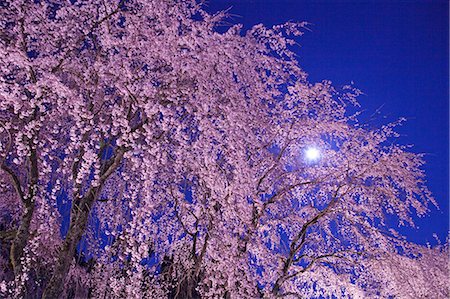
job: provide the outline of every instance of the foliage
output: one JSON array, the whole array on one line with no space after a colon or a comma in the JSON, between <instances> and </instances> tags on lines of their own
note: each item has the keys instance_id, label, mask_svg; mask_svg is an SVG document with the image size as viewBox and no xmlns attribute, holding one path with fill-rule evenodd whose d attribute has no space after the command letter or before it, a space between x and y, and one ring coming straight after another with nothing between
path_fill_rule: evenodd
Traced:
<instances>
[{"instance_id":1,"label":"foliage","mask_svg":"<svg viewBox=\"0 0 450 299\"><path fill-rule=\"evenodd\" d=\"M441 283L448 278L447 247L427 248L408 244L390 227L392 222L413 225L412 214L424 215L432 198L424 184L421 158L391 141L396 137L393 123L373 131L347 112L357 107L358 90L349 86L337 91L329 82L309 83L290 48L295 42L287 37L300 35L305 24L288 23L270 28L259 25L244 33L238 24L219 34L215 29L225 14L208 15L196 1L146 1L142 0L98 1L37 1L9 0L1 2L0 161L1 219L1 295L7 297L175 298L338 297L448 297L448 288ZM303 151L312 146L321 150L320 161L305 160Z\"/></svg>"}]
</instances>

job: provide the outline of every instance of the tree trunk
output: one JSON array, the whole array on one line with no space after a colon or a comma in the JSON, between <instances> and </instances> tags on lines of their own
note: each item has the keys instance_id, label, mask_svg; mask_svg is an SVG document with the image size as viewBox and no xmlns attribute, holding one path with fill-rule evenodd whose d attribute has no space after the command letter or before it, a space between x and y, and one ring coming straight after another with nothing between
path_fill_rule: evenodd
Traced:
<instances>
[{"instance_id":1,"label":"tree trunk","mask_svg":"<svg viewBox=\"0 0 450 299\"><path fill-rule=\"evenodd\" d=\"M34 210L34 206L31 204L26 206L25 211L18 229L12 242L10 249L10 261L16 278L21 272L22 266L20 261L23 256L24 249L28 242L30 234L30 231L29 231Z\"/></svg>"},{"instance_id":2,"label":"tree trunk","mask_svg":"<svg viewBox=\"0 0 450 299\"><path fill-rule=\"evenodd\" d=\"M15 277L19 276L22 268L20 259L23 257L23 251L27 244L30 236L30 227L34 210L34 197L37 189L38 175L37 155L35 149L31 148L30 165L31 163L29 193L27 196L22 189L20 180L16 173L10 168L4 164L1 165L1 169L6 172L9 176L20 200L25 208L20 224L16 232L10 248L10 260Z\"/></svg>"},{"instance_id":3,"label":"tree trunk","mask_svg":"<svg viewBox=\"0 0 450 299\"><path fill-rule=\"evenodd\" d=\"M95 196L91 193L81 200L79 204L74 203L72 210L70 224L68 232L60 250L53 274L44 291L43 299L55 299L60 298L64 288L64 283L74 256L77 245L81 239L85 231L89 217L91 208L95 200Z\"/></svg>"},{"instance_id":4,"label":"tree trunk","mask_svg":"<svg viewBox=\"0 0 450 299\"><path fill-rule=\"evenodd\" d=\"M42 299L58 299L61 295L64 289L65 280L70 268L71 263L74 257L76 247L84 234L90 214L91 209L96 200L98 195L101 191L103 184L114 171L119 167L125 152L128 150L124 147L119 147L115 155L107 163L104 171L101 176L99 186L93 187L80 199L74 199L71 212L69 229L65 239L60 250L52 276L45 288Z\"/></svg>"}]
</instances>

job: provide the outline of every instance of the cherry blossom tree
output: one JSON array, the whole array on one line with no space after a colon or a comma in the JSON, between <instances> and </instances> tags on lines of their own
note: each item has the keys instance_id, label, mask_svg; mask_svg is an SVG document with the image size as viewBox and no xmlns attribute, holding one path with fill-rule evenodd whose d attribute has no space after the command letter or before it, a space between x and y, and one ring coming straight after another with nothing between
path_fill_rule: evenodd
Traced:
<instances>
[{"instance_id":1,"label":"cherry blossom tree","mask_svg":"<svg viewBox=\"0 0 450 299\"><path fill-rule=\"evenodd\" d=\"M359 91L350 85L337 90L330 82L310 83L291 49L295 36L301 35L305 23L288 23L268 28L258 24L244 33L238 24L219 34L215 29L225 16L223 11L211 16L195 0L181 1L108 0L102 1L49 1L7 0L1 2L0 68L0 226L1 248L0 296L14 298L195 298L361 297L448 298L448 245L432 248L410 244L392 228L392 224L413 225L413 215L424 215L433 199L424 184L423 159L395 142L395 123L372 130L347 111L356 109ZM313 147L316 159L308 159L304 152Z\"/></svg>"}]
</instances>

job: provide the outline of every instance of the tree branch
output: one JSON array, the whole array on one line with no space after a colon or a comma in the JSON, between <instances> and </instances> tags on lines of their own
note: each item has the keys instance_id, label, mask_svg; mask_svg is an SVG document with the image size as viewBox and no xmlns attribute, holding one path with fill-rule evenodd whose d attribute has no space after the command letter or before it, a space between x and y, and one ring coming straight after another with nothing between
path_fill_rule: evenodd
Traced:
<instances>
[{"instance_id":1,"label":"tree branch","mask_svg":"<svg viewBox=\"0 0 450 299\"><path fill-rule=\"evenodd\" d=\"M24 194L22 190L20 181L18 177L13 170L6 165L7 164L2 164L1 167L10 177L13 183L13 185L16 191L19 196L20 200L24 203L25 203L26 199Z\"/></svg>"}]
</instances>

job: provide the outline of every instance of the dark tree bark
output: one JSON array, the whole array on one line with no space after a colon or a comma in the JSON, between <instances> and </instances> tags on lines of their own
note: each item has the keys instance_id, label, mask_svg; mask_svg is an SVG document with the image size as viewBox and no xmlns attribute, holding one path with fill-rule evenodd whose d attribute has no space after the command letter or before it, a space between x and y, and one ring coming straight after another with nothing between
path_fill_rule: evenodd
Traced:
<instances>
[{"instance_id":1,"label":"dark tree bark","mask_svg":"<svg viewBox=\"0 0 450 299\"><path fill-rule=\"evenodd\" d=\"M107 161L100 179L99 186L90 188L88 192L80 199L72 201L72 205L69 229L67 234L60 249L54 270L52 276L44 290L43 299L55 299L60 298L64 288L64 283L70 268L71 263L75 254L75 251L78 244L86 230L91 209L98 198L103 185L108 178L119 166L127 149L123 147L120 147L112 158Z\"/></svg>"},{"instance_id":2,"label":"dark tree bark","mask_svg":"<svg viewBox=\"0 0 450 299\"><path fill-rule=\"evenodd\" d=\"M10 260L15 276L20 275L22 267L21 262L21 258L23 257L24 251L30 237L30 228L34 210L34 197L37 191L38 175L37 153L35 148L30 145L30 150L31 154L29 158L30 166L30 170L29 174L30 182L28 186L28 194L25 194L22 188L19 178L15 172L5 164L2 164L1 169L7 173L12 181L14 187L20 200L25 208L18 228L16 231L10 247Z\"/></svg>"},{"instance_id":3,"label":"dark tree bark","mask_svg":"<svg viewBox=\"0 0 450 299\"><path fill-rule=\"evenodd\" d=\"M61 247L53 274L44 291L43 298L54 299L59 298L63 292L65 279L69 271L71 263L73 260L76 248L86 229L91 209L97 196L91 192L78 203L73 204L71 213L71 217L69 229L65 239Z\"/></svg>"}]
</instances>

